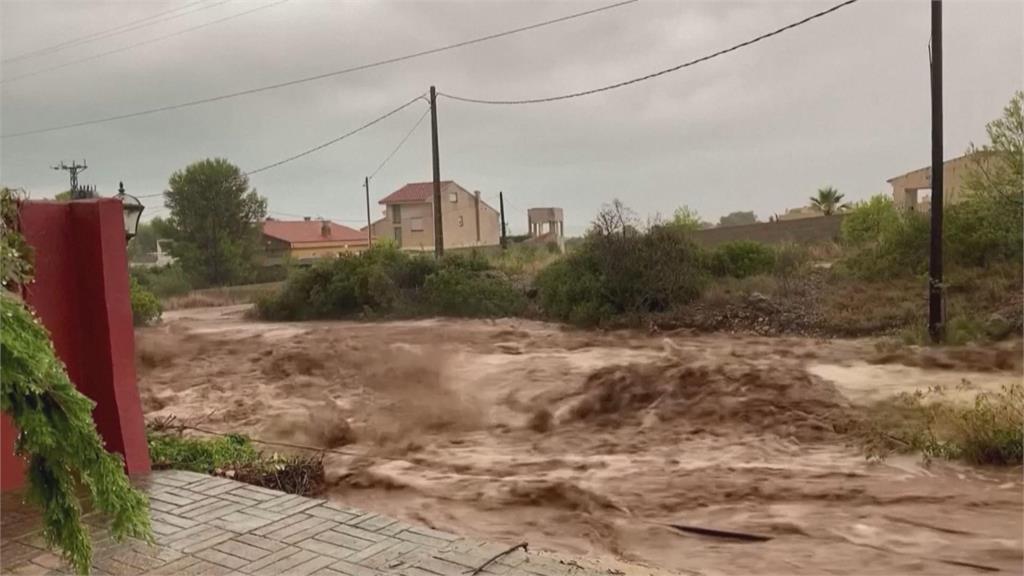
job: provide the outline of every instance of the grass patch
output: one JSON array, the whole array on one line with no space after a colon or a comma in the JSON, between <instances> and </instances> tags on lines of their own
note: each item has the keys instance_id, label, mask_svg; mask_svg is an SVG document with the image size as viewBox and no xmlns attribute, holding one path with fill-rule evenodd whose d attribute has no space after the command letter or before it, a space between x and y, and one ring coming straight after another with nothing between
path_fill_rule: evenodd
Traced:
<instances>
[{"instance_id":1,"label":"grass patch","mask_svg":"<svg viewBox=\"0 0 1024 576\"><path fill-rule=\"evenodd\" d=\"M322 458L297 455L268 454L257 449L247 436L233 434L222 437L188 437L166 426L154 425L146 433L153 468L186 470L230 478L242 482L304 496L314 496L322 493L324 485L324 471Z\"/></svg>"},{"instance_id":2,"label":"grass patch","mask_svg":"<svg viewBox=\"0 0 1024 576\"><path fill-rule=\"evenodd\" d=\"M965 461L972 464L993 465L1020 465L1024 456L1024 385L1014 383L997 392L980 392L972 404L961 404L944 397L944 391L937 388L927 392L905 393L875 404L868 411L864 424L864 443L869 456L882 457L894 452L919 452L929 459L934 458Z\"/></svg>"}]
</instances>

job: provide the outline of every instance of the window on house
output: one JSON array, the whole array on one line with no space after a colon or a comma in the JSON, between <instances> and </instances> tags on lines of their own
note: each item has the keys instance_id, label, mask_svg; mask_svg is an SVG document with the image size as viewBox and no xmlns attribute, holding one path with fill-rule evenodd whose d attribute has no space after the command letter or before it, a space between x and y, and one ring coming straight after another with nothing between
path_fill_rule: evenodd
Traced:
<instances>
[{"instance_id":1,"label":"window on house","mask_svg":"<svg viewBox=\"0 0 1024 576\"><path fill-rule=\"evenodd\" d=\"M410 231L423 231L423 217L413 217L409 219L410 225Z\"/></svg>"},{"instance_id":2,"label":"window on house","mask_svg":"<svg viewBox=\"0 0 1024 576\"><path fill-rule=\"evenodd\" d=\"M402 227L394 227L394 236L395 242L398 247L402 247Z\"/></svg>"},{"instance_id":3,"label":"window on house","mask_svg":"<svg viewBox=\"0 0 1024 576\"><path fill-rule=\"evenodd\" d=\"M401 205L394 205L391 207L392 211L392 220L394 224L401 224Z\"/></svg>"},{"instance_id":4,"label":"window on house","mask_svg":"<svg viewBox=\"0 0 1024 576\"><path fill-rule=\"evenodd\" d=\"M457 203L458 199L458 195L457 192L449 192L448 197L449 201L453 203Z\"/></svg>"},{"instance_id":5,"label":"window on house","mask_svg":"<svg viewBox=\"0 0 1024 576\"><path fill-rule=\"evenodd\" d=\"M464 225L464 219L462 215L458 216L458 225L459 227L463 227Z\"/></svg>"}]
</instances>

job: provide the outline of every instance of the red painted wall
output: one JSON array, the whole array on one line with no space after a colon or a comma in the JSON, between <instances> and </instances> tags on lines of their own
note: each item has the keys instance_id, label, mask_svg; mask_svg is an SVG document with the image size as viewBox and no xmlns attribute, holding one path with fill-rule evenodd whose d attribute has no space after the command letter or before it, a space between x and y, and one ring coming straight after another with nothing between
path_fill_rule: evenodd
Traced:
<instances>
[{"instance_id":1,"label":"red painted wall","mask_svg":"<svg viewBox=\"0 0 1024 576\"><path fill-rule=\"evenodd\" d=\"M35 281L25 288L25 297L51 334L57 354L64 362L76 388L97 403L93 416L108 450L122 453L128 474L148 473L150 466L134 363L134 334L131 315L128 270L122 208L119 200L107 198L69 202L29 201L23 205L20 215L21 232L35 251ZM4 437L2 462L6 470L9 458ZM2 489L8 489L8 474L5 470Z\"/></svg>"}]
</instances>

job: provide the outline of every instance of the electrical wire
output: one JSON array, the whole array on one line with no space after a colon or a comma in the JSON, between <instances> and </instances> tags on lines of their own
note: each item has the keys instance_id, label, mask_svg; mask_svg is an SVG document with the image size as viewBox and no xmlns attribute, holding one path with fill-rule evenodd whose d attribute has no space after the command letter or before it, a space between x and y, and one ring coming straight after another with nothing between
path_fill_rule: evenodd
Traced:
<instances>
[{"instance_id":1,"label":"electrical wire","mask_svg":"<svg viewBox=\"0 0 1024 576\"><path fill-rule=\"evenodd\" d=\"M244 173L248 176L269 170L303 157L330 146L364 130L395 114L411 105L425 96L421 94L398 107L342 135L296 154L275 162Z\"/></svg>"},{"instance_id":2,"label":"electrical wire","mask_svg":"<svg viewBox=\"0 0 1024 576\"><path fill-rule=\"evenodd\" d=\"M698 64L743 48L775 36L829 14L860 0L847 0L830 8L744 42L699 58L662 70L636 78L601 87L557 96L528 99L506 100L492 100L464 97L441 92L437 94L456 101L471 103L497 105L512 105L544 103L570 99L594 94L615 89L648 80Z\"/></svg>"},{"instance_id":3,"label":"electrical wire","mask_svg":"<svg viewBox=\"0 0 1024 576\"><path fill-rule=\"evenodd\" d=\"M13 138L120 120L205 104L319 80L400 62L480 43L602 12L634 3L639 0L624 0L612 4L516 28L434 48L329 72L235 92L112 116L7 134L2 134L1 138Z\"/></svg>"},{"instance_id":4,"label":"electrical wire","mask_svg":"<svg viewBox=\"0 0 1024 576\"><path fill-rule=\"evenodd\" d=\"M378 166L367 179L372 180L399 150L412 135L430 112L429 104L428 107L409 131L401 140L398 144Z\"/></svg>"},{"instance_id":5,"label":"electrical wire","mask_svg":"<svg viewBox=\"0 0 1024 576\"><path fill-rule=\"evenodd\" d=\"M7 83L40 75L57 70L94 60L142 46L162 41L204 28L231 20L262 10L282 4L290 0L279 0L265 5L194 26L171 33L138 42L122 47L82 58L17 76L0 79L0 84Z\"/></svg>"},{"instance_id":6,"label":"electrical wire","mask_svg":"<svg viewBox=\"0 0 1024 576\"><path fill-rule=\"evenodd\" d=\"M198 0L178 7L107 29L64 41L57 44L37 49L18 55L2 59L0 62L11 62L60 51L75 45L86 43L130 30L124 30L133 26L151 20L203 3L206 0Z\"/></svg>"}]
</instances>

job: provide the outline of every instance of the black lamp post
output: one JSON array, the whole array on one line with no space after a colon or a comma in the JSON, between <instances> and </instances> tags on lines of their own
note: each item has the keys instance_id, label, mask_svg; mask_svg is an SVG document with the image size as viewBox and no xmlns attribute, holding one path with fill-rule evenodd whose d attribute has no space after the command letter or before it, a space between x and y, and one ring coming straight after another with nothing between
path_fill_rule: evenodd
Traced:
<instances>
[{"instance_id":1,"label":"black lamp post","mask_svg":"<svg viewBox=\"0 0 1024 576\"><path fill-rule=\"evenodd\" d=\"M126 193L122 182L119 182L119 187L117 197L121 200L123 208L124 225L126 240L129 240L136 235L140 218L144 208L139 199L132 195Z\"/></svg>"}]
</instances>

